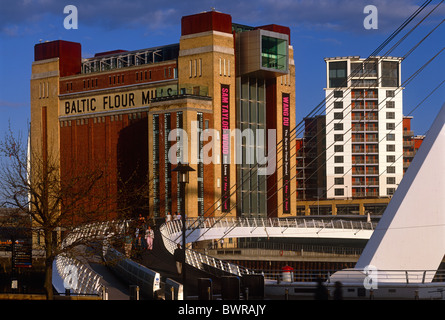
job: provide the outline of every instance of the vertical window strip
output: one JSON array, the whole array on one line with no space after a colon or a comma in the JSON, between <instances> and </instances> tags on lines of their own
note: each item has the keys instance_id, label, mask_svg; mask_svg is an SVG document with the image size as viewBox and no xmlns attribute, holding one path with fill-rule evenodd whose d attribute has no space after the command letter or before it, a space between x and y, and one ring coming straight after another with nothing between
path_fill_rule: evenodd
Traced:
<instances>
[{"instance_id":1,"label":"vertical window strip","mask_svg":"<svg viewBox=\"0 0 445 320\"><path fill-rule=\"evenodd\" d=\"M179 173L177 173L177 211L180 212L181 210L181 205L182 201L181 194L181 190L179 180ZM178 129L182 129L183 127L183 113L181 112L177 112L176 117L176 128ZM181 158L182 154L182 145L178 145L179 155L177 152L177 160L182 162ZM178 136L177 139L179 139Z\"/></svg>"},{"instance_id":2,"label":"vertical window strip","mask_svg":"<svg viewBox=\"0 0 445 320\"><path fill-rule=\"evenodd\" d=\"M159 184L159 115L153 115L153 185L154 207L154 215L159 217L160 211L159 213L160 205L160 201L159 194L160 196Z\"/></svg>"},{"instance_id":3,"label":"vertical window strip","mask_svg":"<svg viewBox=\"0 0 445 320\"><path fill-rule=\"evenodd\" d=\"M169 134L171 129L170 114L168 113L164 115L164 166L165 170L164 174L165 178L165 212L171 212L171 190L172 192L171 183L171 164L168 158L168 152L170 148L171 143L168 139Z\"/></svg>"},{"instance_id":4,"label":"vertical window strip","mask_svg":"<svg viewBox=\"0 0 445 320\"><path fill-rule=\"evenodd\" d=\"M204 172L203 159L201 154L203 147L203 141L202 137L204 126L203 113L197 112L198 130L198 148L197 152L198 156L197 176L198 184L198 216L204 216L204 180L203 182Z\"/></svg>"},{"instance_id":5,"label":"vertical window strip","mask_svg":"<svg viewBox=\"0 0 445 320\"><path fill-rule=\"evenodd\" d=\"M192 75L192 60L190 60L189 63L189 76L191 79Z\"/></svg>"}]
</instances>

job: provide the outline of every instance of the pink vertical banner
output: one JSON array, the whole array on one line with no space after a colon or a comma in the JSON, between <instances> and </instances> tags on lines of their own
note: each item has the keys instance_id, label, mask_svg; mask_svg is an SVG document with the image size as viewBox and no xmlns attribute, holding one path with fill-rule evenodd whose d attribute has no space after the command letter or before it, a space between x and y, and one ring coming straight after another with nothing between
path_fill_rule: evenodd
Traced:
<instances>
[{"instance_id":1,"label":"pink vertical banner","mask_svg":"<svg viewBox=\"0 0 445 320\"><path fill-rule=\"evenodd\" d=\"M221 84L221 129L222 133L221 148L221 155L222 159L221 164L221 176L222 198L221 211L227 213L225 212L230 212L230 86L228 85Z\"/></svg>"},{"instance_id":2,"label":"pink vertical banner","mask_svg":"<svg viewBox=\"0 0 445 320\"><path fill-rule=\"evenodd\" d=\"M283 162L282 172L283 176L283 213L291 213L290 202L290 144L290 108L289 104L290 98L290 94L286 93L282 93L282 136L283 146L282 150L283 152L282 156Z\"/></svg>"}]
</instances>

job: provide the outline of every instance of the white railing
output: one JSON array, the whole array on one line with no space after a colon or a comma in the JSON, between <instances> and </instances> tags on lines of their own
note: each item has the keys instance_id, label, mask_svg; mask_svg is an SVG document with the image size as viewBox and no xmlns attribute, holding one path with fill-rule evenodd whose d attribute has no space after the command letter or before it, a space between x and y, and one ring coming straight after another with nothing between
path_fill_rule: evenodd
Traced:
<instances>
[{"instance_id":1,"label":"white railing","mask_svg":"<svg viewBox=\"0 0 445 320\"><path fill-rule=\"evenodd\" d=\"M112 236L115 234L122 234L125 227L128 223L128 221L110 221L96 222L83 225L75 228L67 235L62 244L62 248L66 248L74 244L81 243L85 240L89 242L89 241L97 239L98 240L102 240Z\"/></svg>"},{"instance_id":2,"label":"white railing","mask_svg":"<svg viewBox=\"0 0 445 320\"><path fill-rule=\"evenodd\" d=\"M221 233L218 233L216 239L230 237L230 232L235 228L243 228L247 227L252 229L261 228L277 228L284 230L290 228L318 230L318 232L324 229L355 230L355 234L362 230L374 230L376 224L367 222L327 219L322 220L314 219L266 218L211 218L186 219L186 236L197 230L204 230L201 234L213 228L221 228ZM257 273L254 271L207 255L187 248L186 253L186 263L198 269L212 273L219 272L237 275ZM181 243L182 225L182 220L178 219L164 223L160 228L166 249L173 255L178 243Z\"/></svg>"},{"instance_id":3,"label":"white railing","mask_svg":"<svg viewBox=\"0 0 445 320\"><path fill-rule=\"evenodd\" d=\"M412 284L419 283L423 284L431 281L427 280L435 278L433 282L443 282L445 278L445 270L375 270L372 274L373 280L381 284L386 283ZM334 274L340 270L300 270L289 269L285 270L270 270L263 273L265 278L269 280L275 280L279 283L282 282L315 282L319 279L327 283L332 283L337 281ZM359 269L348 269L346 274L342 276L342 281L345 283L357 283L362 284L365 278L370 274L369 270Z\"/></svg>"},{"instance_id":4,"label":"white railing","mask_svg":"<svg viewBox=\"0 0 445 320\"><path fill-rule=\"evenodd\" d=\"M150 298L156 298L157 291L161 289L160 284L160 274L148 268L125 257L118 251L108 245L104 245L104 259L108 267L110 268L131 284L138 285L143 293Z\"/></svg>"},{"instance_id":5,"label":"white railing","mask_svg":"<svg viewBox=\"0 0 445 320\"><path fill-rule=\"evenodd\" d=\"M251 235L254 230L258 232L264 231L266 236L273 236L268 231L276 230L275 234L282 234L289 229L302 232L307 237L310 233L317 235L325 231L350 231L351 237L356 236L363 230L369 231L373 231L378 223L372 222L332 219L318 219L296 218L222 218L208 217L210 218L186 219L186 234L188 238L194 231L199 230L198 238L190 241L195 241L203 238L207 232L211 230L220 229L222 230L215 239L230 237L230 233L237 228L249 228ZM182 220L173 220L165 224L165 231L169 234L168 238L179 244L182 231Z\"/></svg>"},{"instance_id":6,"label":"white railing","mask_svg":"<svg viewBox=\"0 0 445 320\"><path fill-rule=\"evenodd\" d=\"M254 273L248 269L226 261L218 259L202 253L190 249L186 249L186 263L198 269L212 274L216 274L221 275L221 273L225 273L240 276L244 274ZM169 239L165 224L161 226L161 232L164 241L164 245L169 252L173 255L175 248L176 250L177 244L173 240Z\"/></svg>"},{"instance_id":7,"label":"white railing","mask_svg":"<svg viewBox=\"0 0 445 320\"><path fill-rule=\"evenodd\" d=\"M69 257L64 254L58 254L55 259L56 268L60 276L64 283L64 286L70 284L72 292L79 295L103 295L101 281L102 277L93 270L79 260ZM116 234L121 234L128 221L105 221L87 224L73 229L66 237L62 243L62 249L66 249L70 246L74 246L78 244L84 244L95 240L102 241Z\"/></svg>"},{"instance_id":8,"label":"white railing","mask_svg":"<svg viewBox=\"0 0 445 320\"><path fill-rule=\"evenodd\" d=\"M60 277L63 279L65 288L72 290L72 293L80 295L101 295L102 291L101 276L84 264L77 260L66 256L60 253L55 260L55 264Z\"/></svg>"}]
</instances>

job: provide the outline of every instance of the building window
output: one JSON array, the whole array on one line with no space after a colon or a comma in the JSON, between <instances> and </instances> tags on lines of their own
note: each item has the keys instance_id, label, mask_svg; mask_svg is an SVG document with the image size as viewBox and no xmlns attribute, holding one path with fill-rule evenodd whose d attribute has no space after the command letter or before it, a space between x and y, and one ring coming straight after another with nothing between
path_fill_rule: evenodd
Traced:
<instances>
[{"instance_id":1,"label":"building window","mask_svg":"<svg viewBox=\"0 0 445 320\"><path fill-rule=\"evenodd\" d=\"M333 191L335 192L335 196L343 196L344 194L344 190L342 187L341 189L337 188Z\"/></svg>"},{"instance_id":2,"label":"building window","mask_svg":"<svg viewBox=\"0 0 445 320\"><path fill-rule=\"evenodd\" d=\"M386 96L387 98L394 97L395 95L395 91L393 90L386 90Z\"/></svg>"},{"instance_id":3,"label":"building window","mask_svg":"<svg viewBox=\"0 0 445 320\"><path fill-rule=\"evenodd\" d=\"M396 184L396 182L395 177L387 177L387 184Z\"/></svg>"},{"instance_id":4,"label":"building window","mask_svg":"<svg viewBox=\"0 0 445 320\"><path fill-rule=\"evenodd\" d=\"M334 145L334 151L337 152L343 152L344 150L344 146L342 145Z\"/></svg>"},{"instance_id":5,"label":"building window","mask_svg":"<svg viewBox=\"0 0 445 320\"><path fill-rule=\"evenodd\" d=\"M168 152L171 146L171 141L169 141L168 137L170 133L171 129L171 115L167 112L164 116L164 174L164 183L165 205L165 212L172 212L172 182L171 184L172 178L172 169L171 164L168 157Z\"/></svg>"},{"instance_id":6,"label":"building window","mask_svg":"<svg viewBox=\"0 0 445 320\"><path fill-rule=\"evenodd\" d=\"M387 134L386 136L386 140L389 141L395 141L395 134L394 134L390 133L392 134Z\"/></svg>"},{"instance_id":7,"label":"building window","mask_svg":"<svg viewBox=\"0 0 445 320\"><path fill-rule=\"evenodd\" d=\"M334 115L334 119L338 119L336 120L341 119L339 120L343 119L343 112L335 112Z\"/></svg>"},{"instance_id":8,"label":"building window","mask_svg":"<svg viewBox=\"0 0 445 320\"><path fill-rule=\"evenodd\" d=\"M388 166L387 169L387 173L395 173L396 172L395 168L396 170L395 166Z\"/></svg>"},{"instance_id":9,"label":"building window","mask_svg":"<svg viewBox=\"0 0 445 320\"><path fill-rule=\"evenodd\" d=\"M342 177L338 178L334 178L334 183L337 185L343 185L344 183L344 178Z\"/></svg>"},{"instance_id":10,"label":"building window","mask_svg":"<svg viewBox=\"0 0 445 320\"><path fill-rule=\"evenodd\" d=\"M341 134L335 134L334 137L334 141L343 141L343 135Z\"/></svg>"},{"instance_id":11,"label":"building window","mask_svg":"<svg viewBox=\"0 0 445 320\"><path fill-rule=\"evenodd\" d=\"M334 108L337 109L343 109L343 102L334 102Z\"/></svg>"},{"instance_id":12,"label":"building window","mask_svg":"<svg viewBox=\"0 0 445 320\"><path fill-rule=\"evenodd\" d=\"M393 101L386 101L386 107L389 108L395 108L395 102Z\"/></svg>"},{"instance_id":13,"label":"building window","mask_svg":"<svg viewBox=\"0 0 445 320\"><path fill-rule=\"evenodd\" d=\"M241 186L239 195L241 200L238 204L238 208L242 215L251 216L266 216L267 212L267 204L266 200L267 184L266 177L255 174L250 174L252 165L256 165L254 154L265 154L263 146L266 145L265 140L266 137L257 136L257 129L261 129L266 127L265 80L251 77L241 77L236 80L240 90L236 93L240 103L237 120L238 127L242 130L251 131L253 139L249 142L250 139L242 139L242 145L241 160L237 167L238 175L237 180ZM257 144L253 142L260 138L264 143Z\"/></svg>"},{"instance_id":14,"label":"building window","mask_svg":"<svg viewBox=\"0 0 445 320\"><path fill-rule=\"evenodd\" d=\"M345 61L340 61L336 62L330 62L329 65L329 87L346 87L347 85L347 62Z\"/></svg>"},{"instance_id":15,"label":"building window","mask_svg":"<svg viewBox=\"0 0 445 320\"><path fill-rule=\"evenodd\" d=\"M386 125L386 129L389 130L395 130L395 123L387 123Z\"/></svg>"},{"instance_id":16,"label":"building window","mask_svg":"<svg viewBox=\"0 0 445 320\"><path fill-rule=\"evenodd\" d=\"M393 155L388 155L387 158L387 162L390 163L394 163L395 161L395 156Z\"/></svg>"},{"instance_id":17,"label":"building window","mask_svg":"<svg viewBox=\"0 0 445 320\"><path fill-rule=\"evenodd\" d=\"M334 159L334 163L343 163L344 161L344 157L342 156L335 156Z\"/></svg>"},{"instance_id":18,"label":"building window","mask_svg":"<svg viewBox=\"0 0 445 320\"><path fill-rule=\"evenodd\" d=\"M399 63L395 61L382 61L381 63L382 77L382 87L397 87L399 82Z\"/></svg>"},{"instance_id":19,"label":"building window","mask_svg":"<svg viewBox=\"0 0 445 320\"><path fill-rule=\"evenodd\" d=\"M395 191L395 188L387 188L387 193L388 197L390 194L391 196L394 195Z\"/></svg>"},{"instance_id":20,"label":"building window","mask_svg":"<svg viewBox=\"0 0 445 320\"><path fill-rule=\"evenodd\" d=\"M343 174L344 172L344 168L342 167L334 167L334 173L337 174Z\"/></svg>"},{"instance_id":21,"label":"building window","mask_svg":"<svg viewBox=\"0 0 445 320\"><path fill-rule=\"evenodd\" d=\"M201 154L203 147L203 139L199 136L203 134L204 124L204 120L203 113L197 112L197 120L199 127L197 140L198 142L198 148L197 152L198 156L197 172L198 188L197 192L198 196L198 216L204 216L204 165L202 157L201 159Z\"/></svg>"},{"instance_id":22,"label":"building window","mask_svg":"<svg viewBox=\"0 0 445 320\"><path fill-rule=\"evenodd\" d=\"M339 90L335 90L334 93L334 98L342 98L343 96L343 91Z\"/></svg>"},{"instance_id":23,"label":"building window","mask_svg":"<svg viewBox=\"0 0 445 320\"><path fill-rule=\"evenodd\" d=\"M334 130L343 130L343 123L335 123L334 126Z\"/></svg>"},{"instance_id":24,"label":"building window","mask_svg":"<svg viewBox=\"0 0 445 320\"><path fill-rule=\"evenodd\" d=\"M286 40L281 39L273 37L265 36L263 34L261 41L261 51L262 67L270 69L275 69L285 71L287 68L288 52L288 45Z\"/></svg>"},{"instance_id":25,"label":"building window","mask_svg":"<svg viewBox=\"0 0 445 320\"><path fill-rule=\"evenodd\" d=\"M189 77L191 78L193 75L193 61L191 60L189 60Z\"/></svg>"},{"instance_id":26,"label":"building window","mask_svg":"<svg viewBox=\"0 0 445 320\"><path fill-rule=\"evenodd\" d=\"M386 115L386 119L395 119L395 112L387 112Z\"/></svg>"},{"instance_id":27,"label":"building window","mask_svg":"<svg viewBox=\"0 0 445 320\"><path fill-rule=\"evenodd\" d=\"M395 152L395 145L387 145L387 152Z\"/></svg>"}]
</instances>

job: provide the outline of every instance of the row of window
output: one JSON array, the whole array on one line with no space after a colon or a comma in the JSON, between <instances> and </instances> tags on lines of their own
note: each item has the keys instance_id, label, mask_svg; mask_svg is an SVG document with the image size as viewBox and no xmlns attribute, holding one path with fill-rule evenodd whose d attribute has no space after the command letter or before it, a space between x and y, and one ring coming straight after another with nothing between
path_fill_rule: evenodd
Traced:
<instances>
[{"instance_id":1,"label":"row of window","mask_svg":"<svg viewBox=\"0 0 445 320\"><path fill-rule=\"evenodd\" d=\"M355 190L353 190L352 194L353 198L355 196L377 196L379 195L377 190L365 192L358 192ZM335 196L344 196L345 194L344 189L342 188L337 188L335 189L334 190ZM395 192L395 188L387 188L387 194L388 196L392 196ZM379 188L374 188L377 189Z\"/></svg>"},{"instance_id":2,"label":"row of window","mask_svg":"<svg viewBox=\"0 0 445 320\"><path fill-rule=\"evenodd\" d=\"M219 74L220 76L224 76L231 77L231 63L230 59L226 59L220 58L219 61Z\"/></svg>"},{"instance_id":3,"label":"row of window","mask_svg":"<svg viewBox=\"0 0 445 320\"><path fill-rule=\"evenodd\" d=\"M49 98L49 82L40 82L39 85L39 99Z\"/></svg>"},{"instance_id":4,"label":"row of window","mask_svg":"<svg viewBox=\"0 0 445 320\"><path fill-rule=\"evenodd\" d=\"M99 123L104 123L106 122L106 118L105 116L98 116L100 117L85 118L73 120L68 120L60 121L60 127L69 127L73 125L71 124L75 121L76 125L88 125L92 118L94 124ZM141 119L142 117L142 113L138 112L139 113L134 113L128 114L128 120L132 120ZM109 117L111 122L117 121L121 121L123 120L123 116L124 115L120 114L118 115L114 115L106 116Z\"/></svg>"},{"instance_id":5,"label":"row of window","mask_svg":"<svg viewBox=\"0 0 445 320\"><path fill-rule=\"evenodd\" d=\"M344 167L334 167L334 174L345 174L344 169ZM387 166L386 171L388 173L396 173L396 167L392 165L391 166ZM377 170L376 172L375 170L371 172L375 172L373 173L377 174Z\"/></svg>"},{"instance_id":6,"label":"row of window","mask_svg":"<svg viewBox=\"0 0 445 320\"><path fill-rule=\"evenodd\" d=\"M363 113L352 112L352 119L355 120L378 120L378 114L375 112L370 112L366 113L366 117L363 117ZM336 120L343 120L344 116L343 112L334 112L333 117ZM395 112L386 112L386 119L390 120L395 119Z\"/></svg>"},{"instance_id":7,"label":"row of window","mask_svg":"<svg viewBox=\"0 0 445 320\"><path fill-rule=\"evenodd\" d=\"M152 80L152 70L140 70L135 72L135 76L136 82L147 80ZM108 85L120 85L125 83L125 74L119 74L113 75L108 77ZM91 89L99 87L99 83L98 78L83 79L83 89ZM164 79L177 78L177 69L170 67L164 67ZM73 90L73 82L66 82L66 91L68 92Z\"/></svg>"},{"instance_id":8,"label":"row of window","mask_svg":"<svg viewBox=\"0 0 445 320\"><path fill-rule=\"evenodd\" d=\"M200 57L199 59L189 60L189 76L190 78L195 77L201 77L202 75L202 60Z\"/></svg>"},{"instance_id":9,"label":"row of window","mask_svg":"<svg viewBox=\"0 0 445 320\"><path fill-rule=\"evenodd\" d=\"M351 93L353 98L364 98L362 97L369 98L377 98L377 91L375 90L365 90L364 94L363 95L362 90L352 90ZM341 90L334 90L333 94L335 99L336 98L342 98L343 96L343 91ZM386 97L388 98L395 97L395 90L386 90Z\"/></svg>"}]
</instances>

